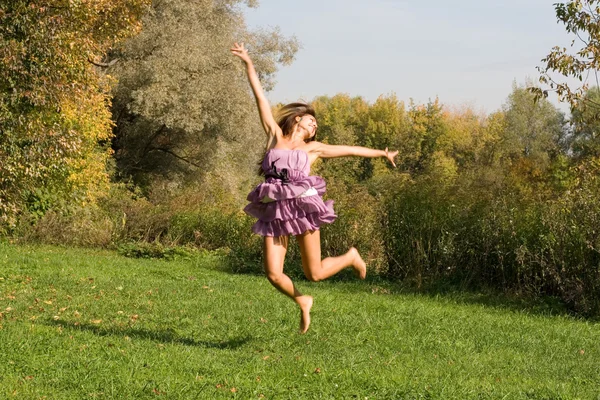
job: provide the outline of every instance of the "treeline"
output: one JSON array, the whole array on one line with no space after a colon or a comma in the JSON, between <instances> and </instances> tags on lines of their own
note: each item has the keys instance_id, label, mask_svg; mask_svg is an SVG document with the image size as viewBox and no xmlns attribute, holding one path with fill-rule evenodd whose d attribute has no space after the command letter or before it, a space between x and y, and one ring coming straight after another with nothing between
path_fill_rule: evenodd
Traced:
<instances>
[{"instance_id":1,"label":"treeline","mask_svg":"<svg viewBox=\"0 0 600 400\"><path fill-rule=\"evenodd\" d=\"M443 282L470 288L495 287L506 291L557 296L573 309L583 313L596 314L600 309L598 300L600 239L598 233L600 210L598 171L600 167L594 130L595 117L581 118L590 109L574 110L572 124L566 124L563 114L544 99L536 102L527 88L515 86L503 109L489 115L479 115L469 109L446 110L437 100L424 105L411 104L407 107L393 97L382 97L372 104L345 96L315 99L319 115L321 139L332 143L349 142L367 146L401 148L399 168L393 171L379 160L328 160L320 165L318 171L329 178L331 196L343 203L337 207L343 222L324 231L325 242L336 246L330 251L339 252L347 245L358 242L369 252L368 257L388 277L410 282L420 288ZM595 88L587 96L599 96Z\"/></svg>"},{"instance_id":2,"label":"treeline","mask_svg":"<svg viewBox=\"0 0 600 400\"><path fill-rule=\"evenodd\" d=\"M146 2L142 1L32 1L18 0L0 10L0 96L0 222L3 235L26 240L89 246L125 246L131 253L157 255L177 245L226 250L231 269L261 271L261 239L250 234L251 219L241 212L246 195L261 178L255 172L264 150L264 138L244 73L227 50L235 40L248 43L265 87L272 87L278 66L292 61L299 45L294 38L285 38L277 31L250 32L244 25L242 7L253 2L223 0ZM372 102L345 94L313 99L319 124L317 139L325 142L400 150L397 169L390 168L383 160L350 158L319 161L312 173L325 176L339 219L322 230L324 255L337 254L357 245L373 272L423 288L442 283L473 289L489 287L516 293L557 296L574 311L588 315L600 314L600 238L598 111L588 104L600 103L599 89L586 91L587 100L574 107L569 122L557 108L516 83L501 110L488 115L466 108L447 107L437 100L424 104L405 104L390 94ZM295 247L288 258L292 266L299 260Z\"/></svg>"}]
</instances>

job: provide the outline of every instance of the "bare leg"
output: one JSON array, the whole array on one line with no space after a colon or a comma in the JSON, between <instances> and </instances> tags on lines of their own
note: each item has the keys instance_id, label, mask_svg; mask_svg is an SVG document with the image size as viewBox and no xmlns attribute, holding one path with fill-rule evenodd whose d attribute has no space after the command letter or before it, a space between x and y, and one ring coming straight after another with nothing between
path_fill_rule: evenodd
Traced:
<instances>
[{"instance_id":1,"label":"bare leg","mask_svg":"<svg viewBox=\"0 0 600 400\"><path fill-rule=\"evenodd\" d=\"M321 259L320 231L317 230L312 232L308 231L296 237L300 247L303 267L304 272L307 278L312 281L319 281L334 275L343 269L352 266L355 272L360 279L365 279L366 275L366 265L357 250L353 247L344 255L336 257L329 257L322 260Z\"/></svg>"},{"instance_id":2,"label":"bare leg","mask_svg":"<svg viewBox=\"0 0 600 400\"><path fill-rule=\"evenodd\" d=\"M310 310L314 301L311 296L303 295L298 291L289 277L283 273L284 265L284 261L289 241L289 237L283 236L281 237L264 237L264 262L265 272L270 283L278 290L289 297L297 303L301 310L300 329L301 333L305 333L308 329L310 324Z\"/></svg>"}]
</instances>

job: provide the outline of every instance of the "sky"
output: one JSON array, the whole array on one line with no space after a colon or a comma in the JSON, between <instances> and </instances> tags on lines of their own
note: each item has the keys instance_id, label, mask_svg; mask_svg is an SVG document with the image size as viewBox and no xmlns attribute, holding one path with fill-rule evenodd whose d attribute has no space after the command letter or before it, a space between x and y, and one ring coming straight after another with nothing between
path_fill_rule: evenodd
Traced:
<instances>
[{"instance_id":1,"label":"sky","mask_svg":"<svg viewBox=\"0 0 600 400\"><path fill-rule=\"evenodd\" d=\"M447 106L468 106L488 114L501 108L512 90L513 82L523 86L528 80L536 82L539 76L536 66L543 65L541 61L556 45L569 47L572 39L561 24L557 23L553 4L559 0L427 0L305 0L299 1L259 0L259 8L245 10L247 24L251 29L279 27L285 37L295 36L302 45L292 65L281 67L276 77L277 85L267 96L271 102L309 101L317 96L344 93L374 102L380 95L394 94L407 103L412 98L418 105L437 98ZM569 109L551 94L549 100L563 111Z\"/></svg>"}]
</instances>

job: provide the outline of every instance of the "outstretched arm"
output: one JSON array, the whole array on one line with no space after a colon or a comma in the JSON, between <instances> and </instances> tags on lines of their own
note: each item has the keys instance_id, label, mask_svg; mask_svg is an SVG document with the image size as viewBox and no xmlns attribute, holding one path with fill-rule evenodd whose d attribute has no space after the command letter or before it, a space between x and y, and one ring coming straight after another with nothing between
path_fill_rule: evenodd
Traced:
<instances>
[{"instance_id":1,"label":"outstretched arm","mask_svg":"<svg viewBox=\"0 0 600 400\"><path fill-rule=\"evenodd\" d=\"M269 137L277 134L280 129L275 120L272 114L271 108L267 99L264 93L251 59L248 54L248 50L244 48L244 44L233 43L234 45L231 49L232 54L240 58L245 64L249 81L257 103L262 124L265 131Z\"/></svg>"},{"instance_id":2,"label":"outstretched arm","mask_svg":"<svg viewBox=\"0 0 600 400\"><path fill-rule=\"evenodd\" d=\"M395 167L395 163L394 159L398 152L399 151L389 151L387 147L385 150L380 150L357 146L330 145L316 142L312 142L314 143L311 147L310 151L318 157L325 158L332 158L348 156L356 156L369 158L380 157L385 157Z\"/></svg>"}]
</instances>

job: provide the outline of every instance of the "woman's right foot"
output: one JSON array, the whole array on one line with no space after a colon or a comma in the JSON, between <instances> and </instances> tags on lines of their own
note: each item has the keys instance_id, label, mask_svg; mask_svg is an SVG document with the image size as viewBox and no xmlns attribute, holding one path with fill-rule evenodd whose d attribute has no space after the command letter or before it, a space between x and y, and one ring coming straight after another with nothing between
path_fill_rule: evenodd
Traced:
<instances>
[{"instance_id":1,"label":"woman's right foot","mask_svg":"<svg viewBox=\"0 0 600 400\"><path fill-rule=\"evenodd\" d=\"M310 317L310 311L313 304L313 300L312 296L304 295L296 298L296 302L300 307L301 311L300 326L300 333L303 334L307 332L309 328L311 320Z\"/></svg>"},{"instance_id":2,"label":"woman's right foot","mask_svg":"<svg viewBox=\"0 0 600 400\"><path fill-rule=\"evenodd\" d=\"M364 280L366 277L366 264L360 255L357 249L353 247L348 251L353 255L353 260L352 264L357 277Z\"/></svg>"}]
</instances>

